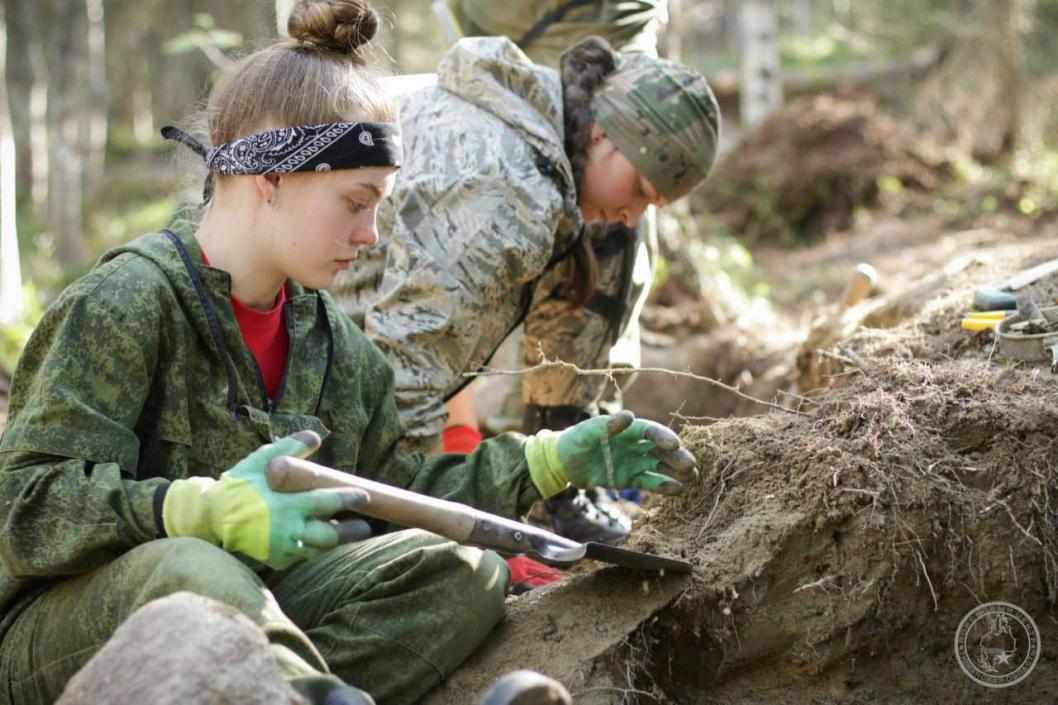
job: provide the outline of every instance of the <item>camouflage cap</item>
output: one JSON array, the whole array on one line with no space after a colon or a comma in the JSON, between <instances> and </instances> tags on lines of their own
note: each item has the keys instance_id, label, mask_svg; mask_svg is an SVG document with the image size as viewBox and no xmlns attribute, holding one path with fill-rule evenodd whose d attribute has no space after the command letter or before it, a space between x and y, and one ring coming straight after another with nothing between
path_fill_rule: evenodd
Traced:
<instances>
[{"instance_id":1,"label":"camouflage cap","mask_svg":"<svg viewBox=\"0 0 1058 705\"><path fill-rule=\"evenodd\" d=\"M693 69L670 61L632 53L616 53L617 67L596 91L592 103L597 122L632 165L670 202L683 197L705 179L714 163L719 139L720 119L718 104L705 78Z\"/></svg>"}]
</instances>

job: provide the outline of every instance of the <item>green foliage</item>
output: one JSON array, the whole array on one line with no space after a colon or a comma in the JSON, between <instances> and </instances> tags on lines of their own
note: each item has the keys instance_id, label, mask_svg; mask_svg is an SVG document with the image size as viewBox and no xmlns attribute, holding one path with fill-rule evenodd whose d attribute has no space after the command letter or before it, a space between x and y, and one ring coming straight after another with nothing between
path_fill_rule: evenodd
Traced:
<instances>
[{"instance_id":1,"label":"green foliage","mask_svg":"<svg viewBox=\"0 0 1058 705\"><path fill-rule=\"evenodd\" d=\"M698 270L711 281L711 288L730 308L740 322L746 323L761 320L768 320L774 315L769 284L754 263L752 255L745 245L731 233L720 231L711 234L700 240L692 240L688 246L688 254Z\"/></svg>"},{"instance_id":2,"label":"green foliage","mask_svg":"<svg viewBox=\"0 0 1058 705\"><path fill-rule=\"evenodd\" d=\"M1033 78L1055 74L1055 65L1054 58L1058 53L1058 4L1058 0L1035 0L1035 14L1030 31L1026 39L1026 67L1028 75Z\"/></svg>"},{"instance_id":3,"label":"green foliage","mask_svg":"<svg viewBox=\"0 0 1058 705\"><path fill-rule=\"evenodd\" d=\"M655 293L674 280L679 284L679 288L692 295L715 297L741 321L746 322L770 319L773 314L770 288L767 280L756 265L751 252L740 238L725 228L705 225L707 219L690 217L673 212L659 211L659 229L663 234L661 238L661 254L655 267L653 289Z\"/></svg>"},{"instance_id":4,"label":"green foliage","mask_svg":"<svg viewBox=\"0 0 1058 705\"><path fill-rule=\"evenodd\" d=\"M43 315L45 307L41 293L29 283L23 286L23 293L25 309L20 320L0 327L0 368L9 378L13 373L19 357L32 331Z\"/></svg>"},{"instance_id":5,"label":"green foliage","mask_svg":"<svg viewBox=\"0 0 1058 705\"><path fill-rule=\"evenodd\" d=\"M1026 149L1017 151L1010 169L1012 176L1023 184L1018 206L1023 214L1030 217L1037 217L1045 212L1052 212L1058 209L1058 150L1041 148L1032 150Z\"/></svg>"},{"instance_id":6,"label":"green foliage","mask_svg":"<svg viewBox=\"0 0 1058 705\"><path fill-rule=\"evenodd\" d=\"M165 44L166 53L175 54L187 53L201 50L209 54L211 50L229 50L240 47L243 42L243 37L239 32L217 29L215 19L207 13L197 13L192 17L195 28L174 37Z\"/></svg>"},{"instance_id":7,"label":"green foliage","mask_svg":"<svg viewBox=\"0 0 1058 705\"><path fill-rule=\"evenodd\" d=\"M958 216L967 212L987 214L1002 211L1014 212L1030 218L1037 218L1043 215L1058 212L1058 150L1041 146L1035 148L1017 150L1012 160L990 167L979 164L966 157L954 161L953 166L961 182L970 187L971 199L948 197L944 211Z\"/></svg>"},{"instance_id":8,"label":"green foliage","mask_svg":"<svg viewBox=\"0 0 1058 705\"><path fill-rule=\"evenodd\" d=\"M881 175L876 180L877 186L880 193L892 195L898 195L904 191L904 185L899 177L891 175Z\"/></svg>"},{"instance_id":9,"label":"green foliage","mask_svg":"<svg viewBox=\"0 0 1058 705\"><path fill-rule=\"evenodd\" d=\"M146 198L124 203L119 208L100 211L94 214L93 227L100 241L96 246L101 250L109 248L143 234L158 230L170 224L177 206L176 197L171 194Z\"/></svg>"},{"instance_id":10,"label":"green foliage","mask_svg":"<svg viewBox=\"0 0 1058 705\"><path fill-rule=\"evenodd\" d=\"M856 50L847 42L841 41L829 31L806 36L787 36L780 41L780 57L784 70L809 70L819 67L830 67L864 59L864 55Z\"/></svg>"}]
</instances>

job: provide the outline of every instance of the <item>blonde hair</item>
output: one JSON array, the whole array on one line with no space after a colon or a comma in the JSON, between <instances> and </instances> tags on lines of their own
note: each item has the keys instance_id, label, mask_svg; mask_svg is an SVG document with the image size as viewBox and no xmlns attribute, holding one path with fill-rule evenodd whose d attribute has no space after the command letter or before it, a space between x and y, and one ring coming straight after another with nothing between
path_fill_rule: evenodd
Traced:
<instances>
[{"instance_id":1,"label":"blonde hair","mask_svg":"<svg viewBox=\"0 0 1058 705\"><path fill-rule=\"evenodd\" d=\"M393 123L397 118L396 104L381 87L378 73L366 64L362 49L376 33L379 22L378 14L363 0L301 0L294 6L288 21L289 40L282 41L245 57L226 72L210 94L206 109L210 140L215 146L264 129L355 120Z\"/></svg>"},{"instance_id":2,"label":"blonde hair","mask_svg":"<svg viewBox=\"0 0 1058 705\"><path fill-rule=\"evenodd\" d=\"M188 119L192 132L206 143L207 149L267 129L345 121L396 122L398 117L397 103L381 86L381 73L368 65L363 52L379 27L379 16L365 0L300 0L293 6L287 25L290 37L246 56L226 70L212 90L204 108ZM212 195L214 178L223 181L225 176L205 173L206 185L202 190L203 162L188 149L173 152L184 194L179 216L199 222Z\"/></svg>"}]
</instances>

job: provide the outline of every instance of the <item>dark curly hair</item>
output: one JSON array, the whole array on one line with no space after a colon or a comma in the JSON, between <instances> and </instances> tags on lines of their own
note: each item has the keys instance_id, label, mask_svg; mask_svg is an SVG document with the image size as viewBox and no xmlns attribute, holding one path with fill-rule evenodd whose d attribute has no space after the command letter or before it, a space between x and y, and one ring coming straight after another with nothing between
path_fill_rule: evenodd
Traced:
<instances>
[{"instance_id":1,"label":"dark curly hair","mask_svg":"<svg viewBox=\"0 0 1058 705\"><path fill-rule=\"evenodd\" d=\"M614 52L606 41L598 37L588 37L567 51L561 60L561 77L563 89L564 137L565 150L572 166L576 188L580 191L591 144L591 131L595 121L595 113L591 106L591 100L596 90L616 68ZM586 227L580 234L567 262L563 293L573 310L583 307L595 292L598 273L597 262Z\"/></svg>"}]
</instances>

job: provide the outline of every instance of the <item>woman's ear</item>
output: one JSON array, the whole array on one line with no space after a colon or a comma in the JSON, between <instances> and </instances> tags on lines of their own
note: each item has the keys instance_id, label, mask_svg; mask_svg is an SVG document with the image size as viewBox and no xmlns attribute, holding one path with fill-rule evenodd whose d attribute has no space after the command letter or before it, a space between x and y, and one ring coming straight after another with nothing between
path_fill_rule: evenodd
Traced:
<instances>
[{"instance_id":1,"label":"woman's ear","mask_svg":"<svg viewBox=\"0 0 1058 705\"><path fill-rule=\"evenodd\" d=\"M605 132L597 122L592 124L590 136L591 138L591 144L597 144L607 137Z\"/></svg>"},{"instance_id":2,"label":"woman's ear","mask_svg":"<svg viewBox=\"0 0 1058 705\"><path fill-rule=\"evenodd\" d=\"M270 173L268 174L254 175L255 185L262 199L270 205L274 205L278 196L278 191L281 179L280 174Z\"/></svg>"}]
</instances>

